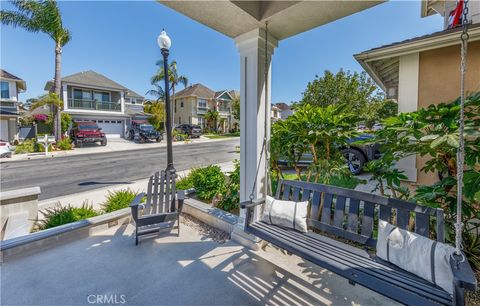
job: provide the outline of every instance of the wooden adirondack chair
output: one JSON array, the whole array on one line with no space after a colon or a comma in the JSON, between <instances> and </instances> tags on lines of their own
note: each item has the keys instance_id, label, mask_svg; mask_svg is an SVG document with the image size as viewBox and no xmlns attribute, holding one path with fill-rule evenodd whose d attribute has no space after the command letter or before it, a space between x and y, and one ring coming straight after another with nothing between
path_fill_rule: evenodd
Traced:
<instances>
[{"instance_id":1,"label":"wooden adirondack chair","mask_svg":"<svg viewBox=\"0 0 480 306\"><path fill-rule=\"evenodd\" d=\"M147 192L137 195L130 205L133 219L136 226L136 246L140 236L154 233L164 228L174 228L177 221L178 236L180 233L180 222L179 217L183 207L184 197L184 190L177 191L175 183L176 176L175 172L169 170L153 173L148 182ZM146 200L142 201L146 196Z\"/></svg>"}]
</instances>

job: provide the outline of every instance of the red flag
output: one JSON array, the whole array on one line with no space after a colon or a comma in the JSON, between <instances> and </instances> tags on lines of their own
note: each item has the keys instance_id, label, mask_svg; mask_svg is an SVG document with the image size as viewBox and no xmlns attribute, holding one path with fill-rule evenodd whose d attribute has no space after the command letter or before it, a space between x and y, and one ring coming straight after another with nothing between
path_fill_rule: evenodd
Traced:
<instances>
[{"instance_id":1,"label":"red flag","mask_svg":"<svg viewBox=\"0 0 480 306\"><path fill-rule=\"evenodd\" d=\"M461 22L464 4L464 0L458 0L456 8L452 11L451 11L449 15L448 28L454 28L458 26Z\"/></svg>"}]
</instances>

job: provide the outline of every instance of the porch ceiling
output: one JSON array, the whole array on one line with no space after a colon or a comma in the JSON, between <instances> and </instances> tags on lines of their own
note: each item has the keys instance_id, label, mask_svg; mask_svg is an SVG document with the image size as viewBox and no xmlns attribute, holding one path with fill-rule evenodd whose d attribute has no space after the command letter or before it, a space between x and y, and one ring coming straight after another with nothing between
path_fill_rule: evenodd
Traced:
<instances>
[{"instance_id":1,"label":"porch ceiling","mask_svg":"<svg viewBox=\"0 0 480 306\"><path fill-rule=\"evenodd\" d=\"M269 30L272 36L280 40L336 20L382 3L385 0L377 1L173 1L157 0L161 3L207 26L233 38L257 28L264 27L265 21L269 20Z\"/></svg>"}]
</instances>

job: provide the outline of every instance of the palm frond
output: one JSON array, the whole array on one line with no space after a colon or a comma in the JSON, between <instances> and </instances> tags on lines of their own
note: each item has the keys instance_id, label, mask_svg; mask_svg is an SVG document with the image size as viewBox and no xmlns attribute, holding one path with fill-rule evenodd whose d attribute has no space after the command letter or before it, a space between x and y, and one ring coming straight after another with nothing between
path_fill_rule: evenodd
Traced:
<instances>
[{"instance_id":1,"label":"palm frond","mask_svg":"<svg viewBox=\"0 0 480 306\"><path fill-rule=\"evenodd\" d=\"M46 105L51 105L59 107L63 107L63 103L59 97L54 93L50 93L40 97L40 98L31 104L30 109L33 110Z\"/></svg>"},{"instance_id":2,"label":"palm frond","mask_svg":"<svg viewBox=\"0 0 480 306\"><path fill-rule=\"evenodd\" d=\"M182 84L185 88L188 84L188 78L185 76L179 76L177 79L177 83L180 84Z\"/></svg>"},{"instance_id":3,"label":"palm frond","mask_svg":"<svg viewBox=\"0 0 480 306\"><path fill-rule=\"evenodd\" d=\"M21 27L26 29L27 31L32 32L38 32L42 29L39 28L36 23L32 21L33 20L26 15L22 13L11 11L2 10L1 12L0 10L0 20L2 24L6 25L10 25L14 27Z\"/></svg>"}]
</instances>

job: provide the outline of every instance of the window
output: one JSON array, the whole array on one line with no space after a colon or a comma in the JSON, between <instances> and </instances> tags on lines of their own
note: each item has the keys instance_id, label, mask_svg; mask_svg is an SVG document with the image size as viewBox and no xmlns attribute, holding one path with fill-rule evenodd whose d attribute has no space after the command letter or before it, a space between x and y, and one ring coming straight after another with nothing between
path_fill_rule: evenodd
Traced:
<instances>
[{"instance_id":1,"label":"window","mask_svg":"<svg viewBox=\"0 0 480 306\"><path fill-rule=\"evenodd\" d=\"M92 95L91 91L79 89L74 89L73 92L73 98L77 100L92 100Z\"/></svg>"},{"instance_id":2,"label":"window","mask_svg":"<svg viewBox=\"0 0 480 306\"><path fill-rule=\"evenodd\" d=\"M98 123L103 123L103 120L98 120Z\"/></svg>"},{"instance_id":3,"label":"window","mask_svg":"<svg viewBox=\"0 0 480 306\"><path fill-rule=\"evenodd\" d=\"M183 123L181 121L181 117L179 117L179 124Z\"/></svg>"},{"instance_id":4,"label":"window","mask_svg":"<svg viewBox=\"0 0 480 306\"><path fill-rule=\"evenodd\" d=\"M8 99L10 98L9 89L9 83L5 81L1 81L1 98L4 99Z\"/></svg>"},{"instance_id":5,"label":"window","mask_svg":"<svg viewBox=\"0 0 480 306\"><path fill-rule=\"evenodd\" d=\"M110 93L106 92L94 92L93 97L94 95L94 100L104 102L110 102Z\"/></svg>"},{"instance_id":6,"label":"window","mask_svg":"<svg viewBox=\"0 0 480 306\"><path fill-rule=\"evenodd\" d=\"M180 101L180 107L183 108L184 106L184 101L182 98Z\"/></svg>"},{"instance_id":7,"label":"window","mask_svg":"<svg viewBox=\"0 0 480 306\"><path fill-rule=\"evenodd\" d=\"M110 123L110 121L108 120L103 121L106 123Z\"/></svg>"},{"instance_id":8,"label":"window","mask_svg":"<svg viewBox=\"0 0 480 306\"><path fill-rule=\"evenodd\" d=\"M132 104L136 104L136 99L130 98L130 103Z\"/></svg>"},{"instance_id":9,"label":"window","mask_svg":"<svg viewBox=\"0 0 480 306\"><path fill-rule=\"evenodd\" d=\"M207 108L207 100L203 99L198 99L198 107L201 108Z\"/></svg>"}]
</instances>

